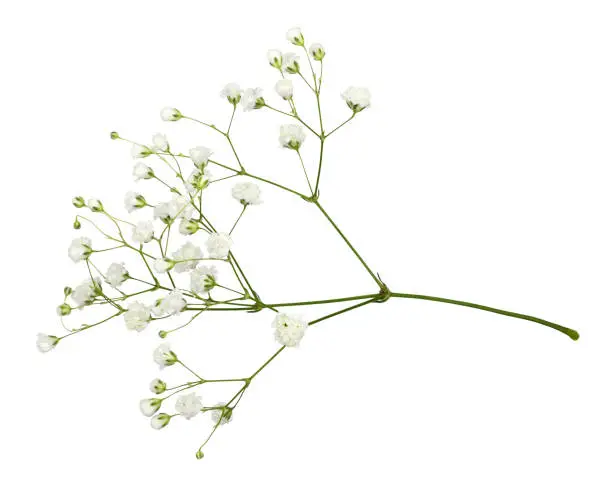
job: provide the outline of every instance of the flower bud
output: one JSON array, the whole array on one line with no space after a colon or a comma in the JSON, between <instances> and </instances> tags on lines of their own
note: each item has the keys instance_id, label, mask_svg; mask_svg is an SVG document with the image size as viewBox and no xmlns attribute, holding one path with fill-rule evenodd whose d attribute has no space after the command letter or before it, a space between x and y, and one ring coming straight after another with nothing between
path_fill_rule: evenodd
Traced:
<instances>
[{"instance_id":1,"label":"flower bud","mask_svg":"<svg viewBox=\"0 0 612 478\"><path fill-rule=\"evenodd\" d=\"M164 257L159 259L155 261L153 267L155 271L156 272L160 274L165 273L169 271L175 266L176 262L168 257Z\"/></svg>"},{"instance_id":2,"label":"flower bud","mask_svg":"<svg viewBox=\"0 0 612 478\"><path fill-rule=\"evenodd\" d=\"M169 149L169 144L165 135L161 133L155 133L157 134L153 135L152 140L153 146L155 150L163 152L167 152Z\"/></svg>"},{"instance_id":3,"label":"flower bud","mask_svg":"<svg viewBox=\"0 0 612 478\"><path fill-rule=\"evenodd\" d=\"M304 46L304 38L300 28L296 27L287 31L286 36L287 40L293 44L297 46Z\"/></svg>"},{"instance_id":4,"label":"flower bud","mask_svg":"<svg viewBox=\"0 0 612 478\"><path fill-rule=\"evenodd\" d=\"M165 382L164 382L160 379L156 378L150 383L149 387L150 391L156 394L160 394L166 391L167 386Z\"/></svg>"},{"instance_id":5,"label":"flower bud","mask_svg":"<svg viewBox=\"0 0 612 478\"><path fill-rule=\"evenodd\" d=\"M164 121L177 121L183 117L183 116L179 110L175 108L170 107L166 107L161 110L160 115L161 119Z\"/></svg>"},{"instance_id":6,"label":"flower bud","mask_svg":"<svg viewBox=\"0 0 612 478\"><path fill-rule=\"evenodd\" d=\"M72 309L69 304L64 303L60 305L59 305L56 310L58 315L61 316L66 316L70 314Z\"/></svg>"},{"instance_id":7,"label":"flower bud","mask_svg":"<svg viewBox=\"0 0 612 478\"><path fill-rule=\"evenodd\" d=\"M73 198L72 201L73 206L77 208L81 208L85 206L85 202L84 198L80 196L77 196Z\"/></svg>"},{"instance_id":8,"label":"flower bud","mask_svg":"<svg viewBox=\"0 0 612 478\"><path fill-rule=\"evenodd\" d=\"M154 415L160 408L162 404L162 399L153 398L151 399L144 399L140 401L140 409L144 416L150 417Z\"/></svg>"},{"instance_id":9,"label":"flower bud","mask_svg":"<svg viewBox=\"0 0 612 478\"><path fill-rule=\"evenodd\" d=\"M149 156L153 153L151 149L148 147L143 145L137 144L133 144L131 151L131 154L134 160L135 159L144 158Z\"/></svg>"},{"instance_id":10,"label":"flower bud","mask_svg":"<svg viewBox=\"0 0 612 478\"><path fill-rule=\"evenodd\" d=\"M87 207L93 212L102 212L104 209L102 203L98 199L92 198L90 199L89 199L87 203Z\"/></svg>"},{"instance_id":11,"label":"flower bud","mask_svg":"<svg viewBox=\"0 0 612 478\"><path fill-rule=\"evenodd\" d=\"M162 368L174 365L178 360L177 356L171 349L168 343L162 343L154 350L153 357L154 361Z\"/></svg>"},{"instance_id":12,"label":"flower bud","mask_svg":"<svg viewBox=\"0 0 612 478\"><path fill-rule=\"evenodd\" d=\"M198 460L202 459L204 457L204 453L203 453L200 448L196 453L195 455Z\"/></svg>"},{"instance_id":13,"label":"flower bud","mask_svg":"<svg viewBox=\"0 0 612 478\"><path fill-rule=\"evenodd\" d=\"M73 291L71 287L67 286L63 289L64 295L65 298L69 296L72 292Z\"/></svg>"},{"instance_id":14,"label":"flower bud","mask_svg":"<svg viewBox=\"0 0 612 478\"><path fill-rule=\"evenodd\" d=\"M179 227L179 232L184 235L191 235L197 232L199 228L198 222L194 219L189 219L185 218L181 220Z\"/></svg>"},{"instance_id":15,"label":"flower bud","mask_svg":"<svg viewBox=\"0 0 612 478\"><path fill-rule=\"evenodd\" d=\"M110 138L113 140L119 139L120 137L118 133L114 131L110 133Z\"/></svg>"},{"instance_id":16,"label":"flower bud","mask_svg":"<svg viewBox=\"0 0 612 478\"><path fill-rule=\"evenodd\" d=\"M137 181L141 179L145 179L145 180L153 178L155 176L153 170L148 166L141 162L139 162L134 165L133 172L134 179Z\"/></svg>"},{"instance_id":17,"label":"flower bud","mask_svg":"<svg viewBox=\"0 0 612 478\"><path fill-rule=\"evenodd\" d=\"M299 57L294 53L289 52L284 54L282 59L284 71L291 74L295 74L299 73L300 69L299 61Z\"/></svg>"},{"instance_id":18,"label":"flower bud","mask_svg":"<svg viewBox=\"0 0 612 478\"><path fill-rule=\"evenodd\" d=\"M271 66L280 70L282 67L282 52L278 50L269 50L267 54L268 61Z\"/></svg>"},{"instance_id":19,"label":"flower bud","mask_svg":"<svg viewBox=\"0 0 612 478\"><path fill-rule=\"evenodd\" d=\"M315 43L310 46L309 50L310 54L315 61L322 61L325 56L326 53L323 46L319 43Z\"/></svg>"},{"instance_id":20,"label":"flower bud","mask_svg":"<svg viewBox=\"0 0 612 478\"><path fill-rule=\"evenodd\" d=\"M346 102L348 106L355 114L361 111L370 106L370 100L371 96L369 91L367 88L357 87L349 87L342 95L342 97Z\"/></svg>"},{"instance_id":21,"label":"flower bud","mask_svg":"<svg viewBox=\"0 0 612 478\"><path fill-rule=\"evenodd\" d=\"M158 333L158 335L160 338L165 339L167 336L168 332L163 330L160 330Z\"/></svg>"},{"instance_id":22,"label":"flower bud","mask_svg":"<svg viewBox=\"0 0 612 478\"><path fill-rule=\"evenodd\" d=\"M293 96L293 85L292 80L288 79L282 79L277 82L275 86L275 91L285 100L290 100Z\"/></svg>"},{"instance_id":23,"label":"flower bud","mask_svg":"<svg viewBox=\"0 0 612 478\"><path fill-rule=\"evenodd\" d=\"M38 350L42 353L46 353L50 351L55 348L60 339L58 337L44 334L38 334L36 343Z\"/></svg>"},{"instance_id":24,"label":"flower bud","mask_svg":"<svg viewBox=\"0 0 612 478\"><path fill-rule=\"evenodd\" d=\"M124 204L128 212L132 212L137 209L141 209L147 205L146 199L141 194L133 192L127 192L124 198Z\"/></svg>"},{"instance_id":25,"label":"flower bud","mask_svg":"<svg viewBox=\"0 0 612 478\"><path fill-rule=\"evenodd\" d=\"M228 100L231 104L235 106L239 103L242 96L243 91L241 90L239 85L235 83L229 83L221 91L220 95Z\"/></svg>"},{"instance_id":26,"label":"flower bud","mask_svg":"<svg viewBox=\"0 0 612 478\"><path fill-rule=\"evenodd\" d=\"M153 429L158 430L159 430L167 426L170 421L172 417L169 415L165 413L160 413L160 414L153 416L151 420L151 425Z\"/></svg>"},{"instance_id":27,"label":"flower bud","mask_svg":"<svg viewBox=\"0 0 612 478\"><path fill-rule=\"evenodd\" d=\"M81 228L81 224L77 217L76 217L73 223L73 227L76 231L77 230Z\"/></svg>"}]
</instances>

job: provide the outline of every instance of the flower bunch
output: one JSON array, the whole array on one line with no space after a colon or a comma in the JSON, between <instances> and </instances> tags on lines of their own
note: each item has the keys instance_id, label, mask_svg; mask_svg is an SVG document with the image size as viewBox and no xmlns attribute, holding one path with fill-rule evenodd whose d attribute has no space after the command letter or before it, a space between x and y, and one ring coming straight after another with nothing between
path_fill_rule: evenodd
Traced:
<instances>
[{"instance_id":1,"label":"flower bunch","mask_svg":"<svg viewBox=\"0 0 612 478\"><path fill-rule=\"evenodd\" d=\"M220 160L208 146L195 144L186 152L177 151L165 134L157 133L145 143L126 138L114 131L110 138L128 145L135 163L132 171L135 182L145 181L158 184L161 195L156 201L137 192L127 192L123 199L129 217L121 218L98 199L79 196L72 199L73 206L83 212L76 215L72 227L80 230L85 224L97 237L80 235L69 244L68 255L73 262L84 266L85 273L81 284L64 288L62 302L57 308L64 335L38 335L37 346L41 352L50 352L65 339L115 319L123 320L128 331L142 333L154 324L168 324L157 330L162 339L187 327L200 317L213 312L270 314L274 338L280 346L254 371L239 377L212 379L187 366L166 341L153 352L153 360L161 368L180 366L191 377L187 381L169 386L159 377L150 382L149 390L154 396L140 401L140 409L156 431L165 427L178 417L190 420L200 414L208 414L212 421L210 435L197 450L196 457L202 459L204 446L218 429L232 420L235 409L253 380L285 350L298 347L311 327L323 321L358 308L396 298L414 299L448 303L526 320L553 328L576 340L579 336L574 330L534 317L463 301L392 291L370 267L321 204L319 187L323 168L324 145L334 133L371 106L370 93L365 87L350 87L338 95L348 106L348 118L327 130L321 108L321 91L323 84L323 64L327 57L325 48L319 43L309 43L299 27L287 31L287 40L297 51L270 50L266 58L278 76L274 88L275 95L267 96L259 87L243 89L233 82L221 89L220 97L229 103L228 127L220 128L212 123L192 117L173 107L162 108L160 118L167 122L187 121L196 123L225 139L233 164ZM372 293L337 298L272 304L259 295L235 253L232 235L243 218L264 204L261 186L280 189L309 203L322 214L372 279ZM280 115L289 122L280 126L277 139L304 174L303 192L285 186L278 179L262 177L247 170L232 141L231 129L239 106L245 111ZM213 223L203 206L205 196L212 187L224 187L235 200L236 211L229 211L233 225L224 229ZM201 387L220 382L236 386L236 393L219 403L207 403L200 394ZM71 313L98 306L109 311L103 320L71 328L66 322ZM308 320L282 309L324 304L345 304L335 312ZM318 115L318 126L309 125L298 113L295 100L304 92L309 95ZM318 164L315 171L307 170L300 148L306 140L318 142ZM118 250L132 255L132 262L104 259ZM175 407L161 411L172 398Z\"/></svg>"}]
</instances>

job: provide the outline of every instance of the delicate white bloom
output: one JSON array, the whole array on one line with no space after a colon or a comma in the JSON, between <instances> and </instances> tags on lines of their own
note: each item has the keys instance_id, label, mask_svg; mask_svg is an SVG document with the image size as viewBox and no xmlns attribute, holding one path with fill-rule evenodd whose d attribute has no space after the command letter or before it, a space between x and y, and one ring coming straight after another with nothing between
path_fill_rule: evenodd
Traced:
<instances>
[{"instance_id":1,"label":"delicate white bloom","mask_svg":"<svg viewBox=\"0 0 612 478\"><path fill-rule=\"evenodd\" d=\"M153 221L138 221L132 231L132 241L139 243L146 243L150 242L153 238L154 232Z\"/></svg>"},{"instance_id":2,"label":"delicate white bloom","mask_svg":"<svg viewBox=\"0 0 612 478\"><path fill-rule=\"evenodd\" d=\"M281 146L291 149L298 150L305 140L306 136L304 129L300 125L292 124L285 124L280 127L280 131L279 140Z\"/></svg>"},{"instance_id":3,"label":"delicate white bloom","mask_svg":"<svg viewBox=\"0 0 612 478\"><path fill-rule=\"evenodd\" d=\"M203 294L213 289L217 283L218 277L218 272L216 266L200 266L191 272L190 280L191 290L197 294Z\"/></svg>"},{"instance_id":4,"label":"delicate white bloom","mask_svg":"<svg viewBox=\"0 0 612 478\"><path fill-rule=\"evenodd\" d=\"M134 165L133 171L133 175L136 180L145 179L149 179L154 177L154 173L152 169L148 166L141 162L139 162Z\"/></svg>"},{"instance_id":5,"label":"delicate white bloom","mask_svg":"<svg viewBox=\"0 0 612 478\"><path fill-rule=\"evenodd\" d=\"M234 199L238 200L241 204L245 205L254 205L262 203L261 196L261 192L259 187L257 184L250 182L239 182L241 183L236 183L232 189L232 195Z\"/></svg>"},{"instance_id":6,"label":"delicate white bloom","mask_svg":"<svg viewBox=\"0 0 612 478\"><path fill-rule=\"evenodd\" d=\"M275 68L280 69L282 66L282 58L283 54L280 50L272 49L267 52L267 56L269 64Z\"/></svg>"},{"instance_id":7,"label":"delicate white bloom","mask_svg":"<svg viewBox=\"0 0 612 478\"><path fill-rule=\"evenodd\" d=\"M81 237L73 240L68 250L68 254L71 259L76 263L87 258L91 255L92 251L91 244L92 244L91 239L85 237Z\"/></svg>"},{"instance_id":8,"label":"delicate white bloom","mask_svg":"<svg viewBox=\"0 0 612 478\"><path fill-rule=\"evenodd\" d=\"M186 307L187 303L182 294L180 290L173 290L163 298L159 300L154 312L157 316L178 315Z\"/></svg>"},{"instance_id":9,"label":"delicate white bloom","mask_svg":"<svg viewBox=\"0 0 612 478\"><path fill-rule=\"evenodd\" d=\"M239 103L243 92L238 84L234 83L229 83L224 87L220 93L221 97L226 98L231 104L236 105Z\"/></svg>"},{"instance_id":10,"label":"delicate white bloom","mask_svg":"<svg viewBox=\"0 0 612 478\"><path fill-rule=\"evenodd\" d=\"M176 363L178 359L175 353L171 349L169 343L162 343L154 350L153 357L154 360L162 369L166 366L170 366Z\"/></svg>"},{"instance_id":11,"label":"delicate white bloom","mask_svg":"<svg viewBox=\"0 0 612 478\"><path fill-rule=\"evenodd\" d=\"M150 399L144 399L140 401L140 409L143 415L147 417L153 416L160 408L162 404L162 399L152 398Z\"/></svg>"},{"instance_id":12,"label":"delicate white bloom","mask_svg":"<svg viewBox=\"0 0 612 478\"><path fill-rule=\"evenodd\" d=\"M177 263L175 267L176 272L181 273L193 269L197 266L197 259L203 259L203 253L201 248L190 242L185 242L178 250L173 253L172 257Z\"/></svg>"},{"instance_id":13,"label":"delicate white bloom","mask_svg":"<svg viewBox=\"0 0 612 478\"><path fill-rule=\"evenodd\" d=\"M181 396L177 398L175 406L176 411L186 419L190 419L196 416L201 410L203 406L201 398L194 393L190 393Z\"/></svg>"},{"instance_id":14,"label":"delicate white bloom","mask_svg":"<svg viewBox=\"0 0 612 478\"><path fill-rule=\"evenodd\" d=\"M326 53L324 47L319 43L315 43L310 46L309 51L314 60L318 61L322 61Z\"/></svg>"},{"instance_id":15,"label":"delicate white bloom","mask_svg":"<svg viewBox=\"0 0 612 478\"><path fill-rule=\"evenodd\" d=\"M228 423L232 420L233 414L232 410L226 407L226 403L220 402L216 406L221 408L217 408L211 411L211 418L214 424L224 425Z\"/></svg>"},{"instance_id":16,"label":"delicate white bloom","mask_svg":"<svg viewBox=\"0 0 612 478\"><path fill-rule=\"evenodd\" d=\"M154 269L156 273L161 274L165 273L172 269L176 265L175 261L169 258L165 257L156 260L153 265L153 269Z\"/></svg>"},{"instance_id":17,"label":"delicate white bloom","mask_svg":"<svg viewBox=\"0 0 612 478\"><path fill-rule=\"evenodd\" d=\"M101 289L101 282L99 278L94 278L94 280L89 279L74 288L70 296L72 300L76 303L78 307L83 307L92 303L95 298L99 293Z\"/></svg>"},{"instance_id":18,"label":"delicate white bloom","mask_svg":"<svg viewBox=\"0 0 612 478\"><path fill-rule=\"evenodd\" d=\"M151 392L158 394L160 394L166 391L167 386L165 382L158 378L156 378L150 383L149 388Z\"/></svg>"},{"instance_id":19,"label":"delicate white bloom","mask_svg":"<svg viewBox=\"0 0 612 478\"><path fill-rule=\"evenodd\" d=\"M299 58L296 54L291 52L283 53L282 60L282 66L284 70L288 73L295 74L300 71Z\"/></svg>"},{"instance_id":20,"label":"delicate white bloom","mask_svg":"<svg viewBox=\"0 0 612 478\"><path fill-rule=\"evenodd\" d=\"M209 184L212 178L212 174L208 169L204 168L205 169L195 169L190 175L187 180L186 185L187 188L191 194L206 188Z\"/></svg>"},{"instance_id":21,"label":"delicate white bloom","mask_svg":"<svg viewBox=\"0 0 612 478\"><path fill-rule=\"evenodd\" d=\"M226 258L230 250L232 243L232 241L229 235L225 233L214 233L210 234L206 244L207 249L210 257L212 258L219 259Z\"/></svg>"},{"instance_id":22,"label":"delicate white bloom","mask_svg":"<svg viewBox=\"0 0 612 478\"><path fill-rule=\"evenodd\" d=\"M38 333L37 338L36 345L38 350L42 353L46 353L54 349L58 342L59 342L59 338L55 336L45 335L47 334Z\"/></svg>"},{"instance_id":23,"label":"delicate white bloom","mask_svg":"<svg viewBox=\"0 0 612 478\"><path fill-rule=\"evenodd\" d=\"M124 204L128 212L131 213L136 210L145 207L147 203L145 199L141 194L134 192L127 192L124 198Z\"/></svg>"},{"instance_id":24,"label":"delicate white bloom","mask_svg":"<svg viewBox=\"0 0 612 478\"><path fill-rule=\"evenodd\" d=\"M169 415L165 413L161 413L157 415L156 415L151 418L151 425L153 429L158 430L163 428L168 425L172 417Z\"/></svg>"},{"instance_id":25,"label":"delicate white bloom","mask_svg":"<svg viewBox=\"0 0 612 478\"><path fill-rule=\"evenodd\" d=\"M309 324L297 316L283 313L278 313L271 326L275 329L275 337L278 342L287 347L294 347L298 345L303 337Z\"/></svg>"},{"instance_id":26,"label":"delicate white bloom","mask_svg":"<svg viewBox=\"0 0 612 478\"><path fill-rule=\"evenodd\" d=\"M206 166L213 152L212 150L204 146L197 146L189 150L189 155L195 165L200 168Z\"/></svg>"},{"instance_id":27,"label":"delicate white bloom","mask_svg":"<svg viewBox=\"0 0 612 478\"><path fill-rule=\"evenodd\" d=\"M275 90L279 96L286 100L292 99L293 93L293 85L292 80L288 79L282 79L277 82L275 86Z\"/></svg>"},{"instance_id":28,"label":"delicate white bloom","mask_svg":"<svg viewBox=\"0 0 612 478\"><path fill-rule=\"evenodd\" d=\"M244 111L250 111L255 109L259 109L265 106L265 101L262 95L264 91L260 88L249 88L244 91L241 101Z\"/></svg>"},{"instance_id":29,"label":"delicate white bloom","mask_svg":"<svg viewBox=\"0 0 612 478\"><path fill-rule=\"evenodd\" d=\"M198 222L194 219L182 219L179 225L179 230L180 234L185 235L191 235L197 232L199 228Z\"/></svg>"},{"instance_id":30,"label":"delicate white bloom","mask_svg":"<svg viewBox=\"0 0 612 478\"><path fill-rule=\"evenodd\" d=\"M135 301L128 304L127 310L124 314L124 319L127 330L133 330L139 332L143 331L147 327L149 322L151 319L151 307L146 306L140 302Z\"/></svg>"},{"instance_id":31,"label":"delicate white bloom","mask_svg":"<svg viewBox=\"0 0 612 478\"><path fill-rule=\"evenodd\" d=\"M160 115L160 116L163 121L177 121L183 117L179 110L175 108L170 107L166 107L161 110Z\"/></svg>"},{"instance_id":32,"label":"delicate white bloom","mask_svg":"<svg viewBox=\"0 0 612 478\"><path fill-rule=\"evenodd\" d=\"M89 209L93 212L99 212L103 211L103 206L100 200L93 198L92 198L88 200L87 205Z\"/></svg>"},{"instance_id":33,"label":"delicate white bloom","mask_svg":"<svg viewBox=\"0 0 612 478\"><path fill-rule=\"evenodd\" d=\"M297 27L295 27L287 31L286 36L287 40L293 44L299 46L303 46L304 44L304 38L301 29Z\"/></svg>"},{"instance_id":34,"label":"delicate white bloom","mask_svg":"<svg viewBox=\"0 0 612 478\"><path fill-rule=\"evenodd\" d=\"M127 270L122 263L112 263L108 268L106 275L106 282L113 287L118 287L129 278L129 274Z\"/></svg>"},{"instance_id":35,"label":"delicate white bloom","mask_svg":"<svg viewBox=\"0 0 612 478\"><path fill-rule=\"evenodd\" d=\"M357 87L349 87L342 95L342 97L346 102L349 107L355 114L370 106L370 102L371 94L367 88Z\"/></svg>"},{"instance_id":36,"label":"delicate white bloom","mask_svg":"<svg viewBox=\"0 0 612 478\"><path fill-rule=\"evenodd\" d=\"M133 144L131 151L131 156L132 154L133 159L137 159L144 158L152 154L152 150L147 146L138 144Z\"/></svg>"},{"instance_id":37,"label":"delicate white bloom","mask_svg":"<svg viewBox=\"0 0 612 478\"><path fill-rule=\"evenodd\" d=\"M169 144L165 135L161 133L157 133L152 136L153 149L160 152L165 152L169 150Z\"/></svg>"},{"instance_id":38,"label":"delicate white bloom","mask_svg":"<svg viewBox=\"0 0 612 478\"><path fill-rule=\"evenodd\" d=\"M85 201L83 197L81 196L77 196L73 198L72 201L73 206L77 208L81 208L85 206Z\"/></svg>"},{"instance_id":39,"label":"delicate white bloom","mask_svg":"<svg viewBox=\"0 0 612 478\"><path fill-rule=\"evenodd\" d=\"M184 218L189 218L193 215L194 209L189 203L187 199L179 195L175 195L169 202L161 203L154 208L154 217L160 219L167 224L173 222L177 217Z\"/></svg>"}]
</instances>

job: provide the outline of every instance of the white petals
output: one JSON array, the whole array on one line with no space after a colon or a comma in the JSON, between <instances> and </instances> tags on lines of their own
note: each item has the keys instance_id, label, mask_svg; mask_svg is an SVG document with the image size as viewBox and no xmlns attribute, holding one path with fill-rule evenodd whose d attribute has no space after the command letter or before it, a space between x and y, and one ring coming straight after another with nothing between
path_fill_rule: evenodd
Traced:
<instances>
[{"instance_id":1,"label":"white petals","mask_svg":"<svg viewBox=\"0 0 612 478\"><path fill-rule=\"evenodd\" d=\"M87 237L81 237L73 240L70 245L68 252L69 257L76 263L87 258L91 255L92 251L91 244L92 244L91 240Z\"/></svg>"},{"instance_id":2,"label":"white petals","mask_svg":"<svg viewBox=\"0 0 612 478\"><path fill-rule=\"evenodd\" d=\"M112 263L107 270L105 278L107 283L113 287L118 287L129 278L128 272L122 263Z\"/></svg>"},{"instance_id":3,"label":"white petals","mask_svg":"<svg viewBox=\"0 0 612 478\"><path fill-rule=\"evenodd\" d=\"M158 204L154 209L154 217L158 218L167 224L171 223L177 218L189 218L193 215L194 209L189 203L189 201L182 196L176 195L170 201Z\"/></svg>"},{"instance_id":4,"label":"white petals","mask_svg":"<svg viewBox=\"0 0 612 478\"><path fill-rule=\"evenodd\" d=\"M87 203L87 207L93 212L99 212L103 211L103 207L102 203L98 199L92 198L90 199L89 199Z\"/></svg>"},{"instance_id":5,"label":"white petals","mask_svg":"<svg viewBox=\"0 0 612 478\"><path fill-rule=\"evenodd\" d=\"M275 329L275 339L281 344L288 347L294 347L298 345L303 337L308 326L307 322L303 321L300 317L283 313L278 313L271 326Z\"/></svg>"},{"instance_id":6,"label":"white petals","mask_svg":"<svg viewBox=\"0 0 612 478\"><path fill-rule=\"evenodd\" d=\"M250 111L261 108L265 105L265 101L262 95L264 91L260 88L250 88L245 90L241 101L244 111Z\"/></svg>"},{"instance_id":7,"label":"white petals","mask_svg":"<svg viewBox=\"0 0 612 478\"><path fill-rule=\"evenodd\" d=\"M160 408L162 404L162 400L154 398L150 399L144 399L139 402L141 412L144 416L149 417L153 416Z\"/></svg>"},{"instance_id":8,"label":"white petals","mask_svg":"<svg viewBox=\"0 0 612 478\"><path fill-rule=\"evenodd\" d=\"M224 425L228 423L232 420L233 415L233 411L225 406L227 405L221 402L215 406L220 407L211 411L211 419L215 425Z\"/></svg>"},{"instance_id":9,"label":"white petals","mask_svg":"<svg viewBox=\"0 0 612 478\"><path fill-rule=\"evenodd\" d=\"M257 184L250 182L242 182L234 185L232 189L232 194L233 198L239 201L243 205L254 205L262 203L261 196L261 192L259 187Z\"/></svg>"},{"instance_id":10,"label":"white petals","mask_svg":"<svg viewBox=\"0 0 612 478\"><path fill-rule=\"evenodd\" d=\"M161 110L160 115L160 116L163 121L177 121L183 117L179 110L175 108L170 107L166 107Z\"/></svg>"},{"instance_id":11,"label":"white petals","mask_svg":"<svg viewBox=\"0 0 612 478\"><path fill-rule=\"evenodd\" d=\"M161 274L165 273L172 269L175 265L175 261L169 258L165 257L156 260L153 265L153 269L154 269L156 273Z\"/></svg>"},{"instance_id":12,"label":"white petals","mask_svg":"<svg viewBox=\"0 0 612 478\"><path fill-rule=\"evenodd\" d=\"M179 273L185 272L194 269L197 265L197 260L193 259L203 259L203 254L202 249L189 241L181 246L178 250L174 252L172 256L175 262L177 263L174 269Z\"/></svg>"},{"instance_id":13,"label":"white petals","mask_svg":"<svg viewBox=\"0 0 612 478\"><path fill-rule=\"evenodd\" d=\"M158 430L163 428L168 425L172 417L169 415L165 413L161 413L157 415L156 415L151 418L151 425L153 429Z\"/></svg>"},{"instance_id":14,"label":"white petals","mask_svg":"<svg viewBox=\"0 0 612 478\"><path fill-rule=\"evenodd\" d=\"M282 59L282 67L286 73L296 74L300 71L299 58L295 53L289 52L283 54Z\"/></svg>"},{"instance_id":15,"label":"white petals","mask_svg":"<svg viewBox=\"0 0 612 478\"><path fill-rule=\"evenodd\" d=\"M286 148L291 149L298 150L305 140L306 136L304 129L300 125L292 124L281 125L280 130L279 141L281 145Z\"/></svg>"},{"instance_id":16,"label":"white petals","mask_svg":"<svg viewBox=\"0 0 612 478\"><path fill-rule=\"evenodd\" d=\"M224 87L220 93L221 97L225 98L233 105L237 105L240 101L243 92L238 84L234 83L229 83Z\"/></svg>"},{"instance_id":17,"label":"white petals","mask_svg":"<svg viewBox=\"0 0 612 478\"><path fill-rule=\"evenodd\" d=\"M178 359L175 353L171 349L169 343L162 343L154 350L153 357L154 361L162 368L172 365L176 363Z\"/></svg>"},{"instance_id":18,"label":"white petals","mask_svg":"<svg viewBox=\"0 0 612 478\"><path fill-rule=\"evenodd\" d=\"M147 327L149 322L151 319L151 307L146 306L140 302L137 301L129 303L127 310L124 314L124 320L127 329L139 332L143 331Z\"/></svg>"},{"instance_id":19,"label":"white petals","mask_svg":"<svg viewBox=\"0 0 612 478\"><path fill-rule=\"evenodd\" d=\"M154 232L153 225L153 221L138 221L132 231L132 241L139 243L146 243L150 242L153 238Z\"/></svg>"},{"instance_id":20,"label":"white petals","mask_svg":"<svg viewBox=\"0 0 612 478\"><path fill-rule=\"evenodd\" d=\"M58 342L59 342L59 338L55 336L45 335L47 334L38 333L37 338L36 345L38 350L42 353L46 353L54 349Z\"/></svg>"},{"instance_id":21,"label":"white petals","mask_svg":"<svg viewBox=\"0 0 612 478\"><path fill-rule=\"evenodd\" d=\"M300 28L296 27L287 31L286 36L287 40L291 43L298 46L303 46L304 44L304 38Z\"/></svg>"},{"instance_id":22,"label":"white petals","mask_svg":"<svg viewBox=\"0 0 612 478\"><path fill-rule=\"evenodd\" d=\"M284 99L288 100L293 97L293 84L292 80L288 79L282 79L277 82L275 86L275 90L279 96Z\"/></svg>"},{"instance_id":23,"label":"white petals","mask_svg":"<svg viewBox=\"0 0 612 478\"><path fill-rule=\"evenodd\" d=\"M226 258L230 250L232 243L232 241L229 235L225 233L211 233L207 241L206 245L209 255L212 258L219 259Z\"/></svg>"},{"instance_id":24,"label":"white petals","mask_svg":"<svg viewBox=\"0 0 612 478\"><path fill-rule=\"evenodd\" d=\"M152 136L153 150L161 152L165 152L169 150L169 144L165 135L161 133L157 133Z\"/></svg>"},{"instance_id":25,"label":"white petals","mask_svg":"<svg viewBox=\"0 0 612 478\"><path fill-rule=\"evenodd\" d=\"M150 383L149 388L151 392L158 394L160 394L166 391L167 386L165 382L160 379L156 378Z\"/></svg>"},{"instance_id":26,"label":"white petals","mask_svg":"<svg viewBox=\"0 0 612 478\"><path fill-rule=\"evenodd\" d=\"M101 282L99 278L94 278L94 280L89 279L84 282L73 289L70 296L73 301L77 304L77 307L83 307L92 303L95 298L99 293L101 289Z\"/></svg>"},{"instance_id":27,"label":"white petals","mask_svg":"<svg viewBox=\"0 0 612 478\"><path fill-rule=\"evenodd\" d=\"M144 158L152 154L152 152L150 148L146 146L138 144L133 144L131 151L131 154L134 159L137 159Z\"/></svg>"},{"instance_id":28,"label":"white petals","mask_svg":"<svg viewBox=\"0 0 612 478\"><path fill-rule=\"evenodd\" d=\"M197 294L203 294L213 289L217 283L218 277L218 273L215 266L200 266L191 272L190 279L191 290Z\"/></svg>"},{"instance_id":29,"label":"white petals","mask_svg":"<svg viewBox=\"0 0 612 478\"><path fill-rule=\"evenodd\" d=\"M273 49L268 51L267 56L269 64L275 68L280 69L282 68L282 59L283 55L281 51Z\"/></svg>"},{"instance_id":30,"label":"white petals","mask_svg":"<svg viewBox=\"0 0 612 478\"><path fill-rule=\"evenodd\" d=\"M152 169L148 166L141 162L139 162L134 165L133 171L133 175L135 180L148 179L154 177L154 173Z\"/></svg>"},{"instance_id":31,"label":"white petals","mask_svg":"<svg viewBox=\"0 0 612 478\"><path fill-rule=\"evenodd\" d=\"M158 316L163 316L176 315L180 314L187 304L180 290L173 290L163 298L159 300L154 312Z\"/></svg>"},{"instance_id":32,"label":"white petals","mask_svg":"<svg viewBox=\"0 0 612 478\"><path fill-rule=\"evenodd\" d=\"M190 393L185 395L180 396L176 401L175 408L178 413L186 419L190 419L196 416L201 410L203 406L201 398L194 393Z\"/></svg>"},{"instance_id":33,"label":"white petals","mask_svg":"<svg viewBox=\"0 0 612 478\"><path fill-rule=\"evenodd\" d=\"M210 157L213 153L212 150L204 146L197 146L189 150L189 155L192 160L196 166L200 168L206 166Z\"/></svg>"},{"instance_id":34,"label":"white petals","mask_svg":"<svg viewBox=\"0 0 612 478\"><path fill-rule=\"evenodd\" d=\"M371 96L369 91L367 88L357 87L349 87L342 95L342 97L346 102L349 107L355 114L370 106L370 100Z\"/></svg>"},{"instance_id":35,"label":"white petals","mask_svg":"<svg viewBox=\"0 0 612 478\"><path fill-rule=\"evenodd\" d=\"M310 46L309 51L310 54L315 61L322 61L326 53L323 46L319 43L315 43Z\"/></svg>"},{"instance_id":36,"label":"white petals","mask_svg":"<svg viewBox=\"0 0 612 478\"><path fill-rule=\"evenodd\" d=\"M134 192L127 192L124 198L124 204L128 212L131 213L136 210L144 207L148 204L145 199L141 194Z\"/></svg>"}]
</instances>

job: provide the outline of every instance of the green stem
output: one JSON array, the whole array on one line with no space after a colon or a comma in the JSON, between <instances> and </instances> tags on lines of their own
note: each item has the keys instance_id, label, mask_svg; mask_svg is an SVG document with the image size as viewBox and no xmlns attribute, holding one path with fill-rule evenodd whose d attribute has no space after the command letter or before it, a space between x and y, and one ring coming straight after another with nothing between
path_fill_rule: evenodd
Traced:
<instances>
[{"instance_id":1,"label":"green stem","mask_svg":"<svg viewBox=\"0 0 612 478\"><path fill-rule=\"evenodd\" d=\"M265 304L271 307L282 307L299 306L303 306L321 304L333 303L357 300L363 299L367 299L376 297L380 294L368 294L366 295L361 295L331 299L309 301L297 302L278 303L270 304Z\"/></svg>"},{"instance_id":2,"label":"green stem","mask_svg":"<svg viewBox=\"0 0 612 478\"><path fill-rule=\"evenodd\" d=\"M314 325L318 323L333 317L369 304L377 300L373 298L354 305L325 316L315 320L308 323L309 326Z\"/></svg>"}]
</instances>

